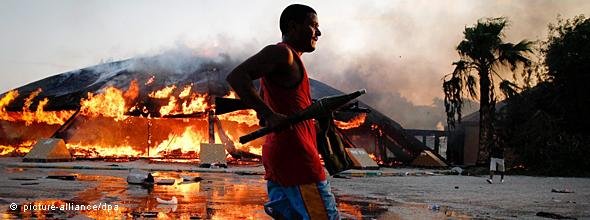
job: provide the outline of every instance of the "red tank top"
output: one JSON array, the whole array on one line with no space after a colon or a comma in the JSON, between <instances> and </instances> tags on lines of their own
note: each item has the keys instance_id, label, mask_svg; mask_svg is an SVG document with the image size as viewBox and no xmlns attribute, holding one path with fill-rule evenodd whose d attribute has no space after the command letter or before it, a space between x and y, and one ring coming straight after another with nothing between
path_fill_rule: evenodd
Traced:
<instances>
[{"instance_id":1,"label":"red tank top","mask_svg":"<svg viewBox=\"0 0 590 220\"><path fill-rule=\"evenodd\" d=\"M272 133L266 136L266 140L263 146L262 157L264 167L266 172L265 179L276 182L283 186L292 186L312 183L325 180L326 178L318 153L316 145L316 132L313 120L306 120L284 130ZM266 77L262 77L260 81L262 97L265 103L274 111L288 116L300 111L311 105L312 101L311 96L309 79L302 61L296 52L295 58L303 73L302 79L294 88L286 88L280 85L273 83L271 78ZM286 43L279 43L278 46L284 46L292 50Z\"/></svg>"}]
</instances>

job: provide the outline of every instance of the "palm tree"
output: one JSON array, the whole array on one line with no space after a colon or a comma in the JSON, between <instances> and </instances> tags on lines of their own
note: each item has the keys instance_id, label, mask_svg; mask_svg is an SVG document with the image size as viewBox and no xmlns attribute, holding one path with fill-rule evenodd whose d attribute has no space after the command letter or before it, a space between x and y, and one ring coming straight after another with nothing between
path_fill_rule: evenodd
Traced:
<instances>
[{"instance_id":1,"label":"palm tree","mask_svg":"<svg viewBox=\"0 0 590 220\"><path fill-rule=\"evenodd\" d=\"M454 71L446 76L450 76L449 80L444 80L443 87L445 94L445 110L447 114L447 121L450 128L455 128L455 115L459 124L461 120L461 108L463 101L463 93L467 92L472 98L477 99L476 89L479 85L480 111L479 150L477 164L482 164L487 161L490 147L493 143L494 133L494 117L496 100L495 89L495 80L501 81L499 85L500 90L508 97L517 93L518 85L501 77L507 66L513 72L521 65L528 68L531 64L531 60L525 55L532 51L532 42L523 40L516 44L503 42L503 31L508 22L505 17L480 19L474 27L465 27L464 38L456 48L460 56L459 60L453 63L455 67ZM515 80L517 75L513 74Z\"/></svg>"}]
</instances>

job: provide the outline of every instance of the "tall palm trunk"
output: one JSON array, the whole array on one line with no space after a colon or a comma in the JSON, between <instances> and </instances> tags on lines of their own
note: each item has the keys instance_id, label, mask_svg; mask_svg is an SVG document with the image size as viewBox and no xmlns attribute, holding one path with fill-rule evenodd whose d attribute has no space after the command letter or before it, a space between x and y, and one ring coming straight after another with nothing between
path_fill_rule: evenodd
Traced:
<instances>
[{"instance_id":1,"label":"tall palm trunk","mask_svg":"<svg viewBox=\"0 0 590 220\"><path fill-rule=\"evenodd\" d=\"M479 77L480 81L480 111L479 148L477 160L477 165L485 164L489 156L489 149L491 149L493 138L493 122L495 107L491 95L493 91L491 91L491 82L489 76L489 70L485 68L481 70Z\"/></svg>"}]
</instances>

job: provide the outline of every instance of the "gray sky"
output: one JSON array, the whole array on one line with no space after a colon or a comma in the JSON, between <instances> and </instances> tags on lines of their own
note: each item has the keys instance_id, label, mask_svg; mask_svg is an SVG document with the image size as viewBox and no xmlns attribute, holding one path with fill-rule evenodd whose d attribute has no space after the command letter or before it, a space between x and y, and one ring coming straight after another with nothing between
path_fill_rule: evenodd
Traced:
<instances>
[{"instance_id":1,"label":"gray sky","mask_svg":"<svg viewBox=\"0 0 590 220\"><path fill-rule=\"evenodd\" d=\"M155 1L107 0L96 1L0 0L0 93L52 75L93 65L106 60L118 60L137 56L157 54L162 51L181 47L193 49L196 53L214 56L221 52L240 58L256 52L265 45L279 41L278 19L282 9L293 2L289 1L201 1ZM386 97L394 96L412 105L433 106L436 98L442 98L441 77L452 70L451 63L458 58L454 49L461 39L464 28L472 25L481 17L507 16L512 24L506 33L507 41L546 39L547 23L555 21L558 13L567 18L580 14L590 15L590 1L584 0L500 0L492 1L452 0L365 1L298 1L313 7L317 10L323 36L319 39L317 52L304 55L304 60L312 77L323 81L339 89L349 91L363 87L380 94L380 100L373 104L386 108L393 103Z\"/></svg>"}]
</instances>

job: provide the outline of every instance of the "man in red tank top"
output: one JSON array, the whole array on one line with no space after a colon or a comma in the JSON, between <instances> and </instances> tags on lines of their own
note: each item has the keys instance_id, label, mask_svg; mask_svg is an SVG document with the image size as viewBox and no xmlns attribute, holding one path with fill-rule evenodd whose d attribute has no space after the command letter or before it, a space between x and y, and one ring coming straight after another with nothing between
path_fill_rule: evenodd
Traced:
<instances>
[{"instance_id":1,"label":"man in red tank top","mask_svg":"<svg viewBox=\"0 0 590 220\"><path fill-rule=\"evenodd\" d=\"M308 75L300 57L304 52L314 52L318 38L321 34L316 12L309 6L295 4L287 7L282 13L280 19L280 29L282 33L282 42L268 46L239 65L228 75L227 80L242 101L254 109L265 121L267 127L281 123L288 116L304 109L312 104ZM274 218L285 219L339 219L334 197L332 193L319 157L316 145L316 135L315 126L313 120L307 120L280 131L267 135L263 150L263 164L266 172L267 188L270 201L265 206L265 211ZM258 94L251 81L260 79L260 94Z\"/></svg>"}]
</instances>

